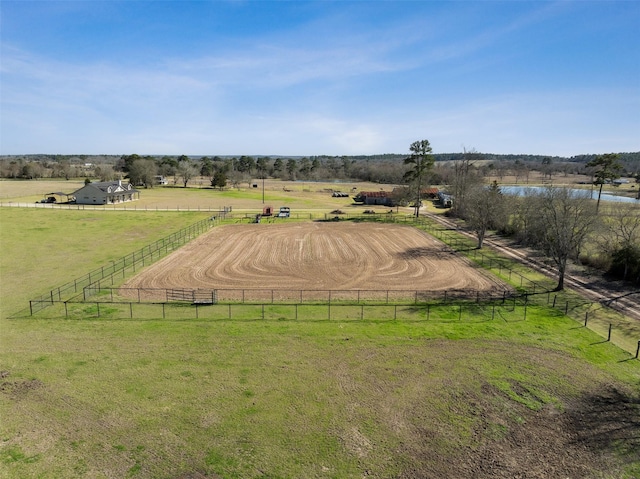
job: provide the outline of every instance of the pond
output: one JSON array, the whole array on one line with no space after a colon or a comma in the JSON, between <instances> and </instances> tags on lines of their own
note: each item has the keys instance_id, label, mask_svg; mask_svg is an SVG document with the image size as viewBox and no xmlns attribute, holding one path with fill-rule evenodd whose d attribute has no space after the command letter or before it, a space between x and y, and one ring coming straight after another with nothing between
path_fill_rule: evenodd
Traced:
<instances>
[{"instance_id":1,"label":"pond","mask_svg":"<svg viewBox=\"0 0 640 479\"><path fill-rule=\"evenodd\" d=\"M544 190L546 187L538 186L501 186L500 188L503 193L510 195L523 196L526 191L531 191L534 193L538 193ZM603 192L601 196L601 201L609 201L631 203L640 205L640 200L632 198ZM577 196L585 196L594 199L598 199L598 189L582 189L570 188L570 191Z\"/></svg>"}]
</instances>

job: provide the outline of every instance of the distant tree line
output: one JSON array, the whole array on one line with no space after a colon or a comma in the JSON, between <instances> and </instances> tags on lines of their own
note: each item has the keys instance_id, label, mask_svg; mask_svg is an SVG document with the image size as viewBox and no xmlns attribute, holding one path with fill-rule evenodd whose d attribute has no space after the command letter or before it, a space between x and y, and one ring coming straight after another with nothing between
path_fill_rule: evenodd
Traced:
<instances>
[{"instance_id":1,"label":"distant tree line","mask_svg":"<svg viewBox=\"0 0 640 479\"><path fill-rule=\"evenodd\" d=\"M154 187L153 177L160 176L172 179L173 184L188 184L194 176L201 176L211 179L213 187L221 187L223 176L227 179L226 185L234 186L262 177L289 180L320 181L327 180L364 181L385 184L403 184L405 174L411 169L404 162L406 154L387 154L364 156L311 156L307 157L233 156L160 156L131 154L119 156L109 155L17 155L0 157L0 177L18 179L60 178L65 179L83 177L96 178L103 181L127 177L140 186ZM508 176L515 178L516 183L528 183L531 172L539 172L549 179L575 174L594 175L595 169L587 166L600 155L582 155L569 158L534 155L500 155L474 152L473 169L477 175L497 177L499 181ZM455 170L468 159L469 152L464 151L460 153L440 154L430 154L435 164L428 182L434 184L448 184L455 175ZM617 154L622 176L633 177L640 174L640 152ZM136 160L143 160L134 166Z\"/></svg>"}]
</instances>

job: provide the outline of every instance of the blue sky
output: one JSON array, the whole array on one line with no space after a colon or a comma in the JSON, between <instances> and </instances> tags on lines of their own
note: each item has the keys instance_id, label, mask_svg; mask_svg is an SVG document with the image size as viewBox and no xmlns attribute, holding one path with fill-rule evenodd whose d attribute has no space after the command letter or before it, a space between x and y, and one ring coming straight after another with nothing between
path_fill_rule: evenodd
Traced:
<instances>
[{"instance_id":1,"label":"blue sky","mask_svg":"<svg viewBox=\"0 0 640 479\"><path fill-rule=\"evenodd\" d=\"M495 2L491 1L319 1L197 1L106 1L5 1L0 2L1 52L0 154L54 153L58 154L345 155L407 152L412 141L428 138L436 154L474 148L479 152L570 156L586 153L640 151L640 1Z\"/></svg>"}]
</instances>

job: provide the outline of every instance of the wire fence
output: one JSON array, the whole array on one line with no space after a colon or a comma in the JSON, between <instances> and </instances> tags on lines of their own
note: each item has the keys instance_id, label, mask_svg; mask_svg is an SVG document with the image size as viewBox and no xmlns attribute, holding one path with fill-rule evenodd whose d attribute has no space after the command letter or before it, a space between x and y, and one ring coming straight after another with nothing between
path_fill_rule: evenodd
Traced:
<instances>
[{"instance_id":1,"label":"wire fence","mask_svg":"<svg viewBox=\"0 0 640 479\"><path fill-rule=\"evenodd\" d=\"M124 257L29 301L29 314L33 315L51 307L46 317L73 317L79 311L87 317L136 318L156 317L182 319L211 318L296 319L301 315L311 318L336 319L342 310L346 318L415 319L424 314L428 317L439 317L437 308L458 308L458 319L477 311L481 319L489 307L495 316L495 308L532 304L544 304L584 324L609 340L617 333L621 336L617 344L630 352L635 346L636 326L622 320L609 308L575 295L558 294L553 291L556 282L548 278L539 280L531 279L520 264L477 249L473 240L461 236L456 229L448 228L422 217L386 214L368 215L347 215L309 214L308 219L327 221L366 221L400 223L418 227L440 240L453 250L464 254L480 267L490 270L515 286L515 290L492 291L458 290L433 291L379 290L348 290L196 289L122 288L116 285L129 275L167 255L222 221L233 222L250 220L252 215L234 214L227 207L216 215L185 228ZM300 214L298 219L307 219L307 214Z\"/></svg>"},{"instance_id":2,"label":"wire fence","mask_svg":"<svg viewBox=\"0 0 640 479\"><path fill-rule=\"evenodd\" d=\"M197 303L273 304L278 303L305 304L418 304L432 302L445 304L456 301L483 303L495 301L505 301L521 294L509 289L477 290L470 289L433 291L429 290L334 290L276 289L208 289L138 288L111 286L101 281L85 287L81 293L68 299L67 301L124 302L174 302L179 301Z\"/></svg>"},{"instance_id":3,"label":"wire fence","mask_svg":"<svg viewBox=\"0 0 640 479\"><path fill-rule=\"evenodd\" d=\"M138 320L151 319L186 320L190 319L223 320L302 320L306 321L337 320L381 321L396 320L419 321L468 321L479 322L497 319L505 320L506 312L513 322L516 310L521 314L519 320L526 319L527 298L519 295L508 300L497 299L480 303L463 301L433 302L414 304L295 303L213 303L207 304L179 302L122 302L100 301L70 301L56 302L45 313L41 313L43 317L81 319L115 319L119 320L132 319Z\"/></svg>"},{"instance_id":4,"label":"wire fence","mask_svg":"<svg viewBox=\"0 0 640 479\"><path fill-rule=\"evenodd\" d=\"M98 294L107 294L110 298L114 297L113 286L119 279L124 280L127 276L165 256L224 220L232 222L243 215L233 215L230 208L225 207L219 215L197 222L122 258L52 290L41 296L30 300L29 309L31 315L51 305L55 302L77 300L85 301ZM318 302L355 301L358 305L361 301L386 302L406 302L408 298L416 303L421 301L458 299L478 302L485 294L496 295L495 291L489 292L468 290L427 291L369 290L350 290L346 291L230 289L216 291L216 302L237 302L241 303L256 302ZM461 237L457 232L433 223L425 218L402 215L379 214L375 215L345 215L344 219L355 221L372 221L408 224L421 228L442 241L454 251L465 251L482 267L492 270L511 282L519 282L519 293L527 295L550 290L550 283L545 284L532 280L518 270L518 266L506 259L497 259L474 248L470 240ZM132 289L118 288L115 297L133 298L137 301L170 301L174 300L170 289L158 289L146 288ZM505 289L497 293L502 298L513 293ZM315 219L326 220L327 214L315 214ZM211 294L203 290L191 290L204 296Z\"/></svg>"},{"instance_id":5,"label":"wire fence","mask_svg":"<svg viewBox=\"0 0 640 479\"><path fill-rule=\"evenodd\" d=\"M153 205L155 206L142 205L133 201L129 202L113 203L95 205L91 204L61 203L18 202L12 201L0 201L0 207L10 207L65 210L108 211L131 211L140 212L144 211L155 212L199 212L224 213L226 209L231 207L221 207L211 205L207 206L179 205L181 204L163 206Z\"/></svg>"},{"instance_id":6,"label":"wire fence","mask_svg":"<svg viewBox=\"0 0 640 479\"><path fill-rule=\"evenodd\" d=\"M215 216L193 224L157 241L106 265L94 270L83 276L51 290L47 293L29 301L29 309L31 315L49 306L55 302L68 300L75 297L79 294L84 294L85 288L91 288L96 284L106 280L114 281L114 278L120 275L124 278L130 273L134 273L139 269L156 261L171 252L179 248L216 224Z\"/></svg>"}]
</instances>

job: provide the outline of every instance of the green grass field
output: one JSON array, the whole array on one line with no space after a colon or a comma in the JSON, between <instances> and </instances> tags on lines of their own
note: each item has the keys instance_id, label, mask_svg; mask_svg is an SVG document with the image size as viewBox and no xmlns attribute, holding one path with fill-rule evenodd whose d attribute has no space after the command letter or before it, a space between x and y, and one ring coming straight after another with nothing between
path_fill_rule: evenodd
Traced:
<instances>
[{"instance_id":1,"label":"green grass field","mask_svg":"<svg viewBox=\"0 0 640 479\"><path fill-rule=\"evenodd\" d=\"M541 304L531 304L523 321L522 311L503 310L496 320L479 319L466 312L464 319L427 317L423 310L409 320L357 319L358 311L343 319L323 320L324 310L308 311L296 320L277 313L264 320L255 319L253 310L246 319L163 319L157 314L142 320L117 320L79 315L73 319L9 318L28 306L28 300L208 216L197 212L66 211L0 208L0 303L0 477L269 478L573 477L614 479L640 477L640 361L576 322Z\"/></svg>"}]
</instances>

